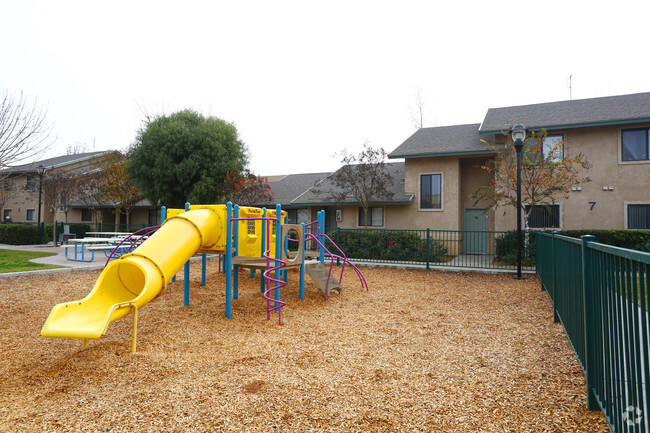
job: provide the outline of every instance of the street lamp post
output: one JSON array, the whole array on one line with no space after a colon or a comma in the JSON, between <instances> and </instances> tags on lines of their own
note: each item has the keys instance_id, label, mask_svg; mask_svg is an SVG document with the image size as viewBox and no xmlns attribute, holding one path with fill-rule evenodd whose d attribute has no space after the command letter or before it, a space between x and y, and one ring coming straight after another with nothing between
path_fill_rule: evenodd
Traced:
<instances>
[{"instance_id":1,"label":"street lamp post","mask_svg":"<svg viewBox=\"0 0 650 433\"><path fill-rule=\"evenodd\" d=\"M43 233L41 225L41 218L42 196L42 186L43 178L46 168L42 163L37 166L39 181L39 190L38 213L38 224L39 230L40 242L43 243Z\"/></svg>"},{"instance_id":2,"label":"street lamp post","mask_svg":"<svg viewBox=\"0 0 650 433\"><path fill-rule=\"evenodd\" d=\"M522 223L521 200L521 174L522 152L526 135L526 128L520 124L516 124L512 129L511 136L513 140L513 145L516 151L517 179L516 191L517 199L517 233L516 237L517 241L517 270L516 279L523 279L521 270L522 266Z\"/></svg>"}]
</instances>

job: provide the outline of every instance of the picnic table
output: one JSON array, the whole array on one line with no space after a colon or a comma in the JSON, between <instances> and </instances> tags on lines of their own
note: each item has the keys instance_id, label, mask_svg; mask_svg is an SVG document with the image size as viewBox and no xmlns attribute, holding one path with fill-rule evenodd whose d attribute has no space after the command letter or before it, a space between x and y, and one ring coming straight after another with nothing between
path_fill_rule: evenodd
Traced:
<instances>
[{"instance_id":1,"label":"picnic table","mask_svg":"<svg viewBox=\"0 0 650 433\"><path fill-rule=\"evenodd\" d=\"M91 236L103 238L122 237L122 238L127 237L133 233L130 232L86 232L86 236Z\"/></svg>"},{"instance_id":2,"label":"picnic table","mask_svg":"<svg viewBox=\"0 0 650 433\"><path fill-rule=\"evenodd\" d=\"M133 250L149 237L149 232L143 235L135 235L129 232L86 232L86 234L95 236L76 239L70 239L71 244L62 246L65 250L65 256L67 260L74 261L92 262L95 259L94 252L100 250L104 251L105 256L108 257L107 264L110 259L119 257L123 254ZM74 255L68 253L69 250L74 251Z\"/></svg>"},{"instance_id":3,"label":"picnic table","mask_svg":"<svg viewBox=\"0 0 650 433\"><path fill-rule=\"evenodd\" d=\"M92 262L94 259L94 252L97 250L112 251L124 239L120 238L105 238L95 237L91 238L68 239L69 244L61 247L65 249L65 256L67 260L72 261ZM73 250L74 255L70 254L68 250Z\"/></svg>"}]
</instances>

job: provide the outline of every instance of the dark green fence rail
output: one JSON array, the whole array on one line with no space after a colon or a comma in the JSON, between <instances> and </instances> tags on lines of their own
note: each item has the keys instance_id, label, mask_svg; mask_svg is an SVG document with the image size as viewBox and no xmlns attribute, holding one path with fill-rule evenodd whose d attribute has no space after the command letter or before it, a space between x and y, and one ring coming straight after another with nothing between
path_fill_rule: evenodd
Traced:
<instances>
[{"instance_id":1,"label":"dark green fence rail","mask_svg":"<svg viewBox=\"0 0 650 433\"><path fill-rule=\"evenodd\" d=\"M487 231L415 230L361 229L347 229L335 228L326 230L326 234L345 252L347 256L357 262L419 265L428 269L432 266L441 267L474 268L511 270L515 268L516 248L514 232ZM527 248L524 253L525 263L534 266L534 245L535 235L531 233L525 236Z\"/></svg>"},{"instance_id":2,"label":"dark green fence rail","mask_svg":"<svg viewBox=\"0 0 650 433\"><path fill-rule=\"evenodd\" d=\"M537 240L537 273L553 302L555 318L562 323L585 373L587 381L588 409L602 410L614 432L650 432L650 395L647 388L650 377L649 341L650 340L648 286L650 254L606 245L593 242L593 236L582 236L581 240L558 235L539 234Z\"/></svg>"}]
</instances>

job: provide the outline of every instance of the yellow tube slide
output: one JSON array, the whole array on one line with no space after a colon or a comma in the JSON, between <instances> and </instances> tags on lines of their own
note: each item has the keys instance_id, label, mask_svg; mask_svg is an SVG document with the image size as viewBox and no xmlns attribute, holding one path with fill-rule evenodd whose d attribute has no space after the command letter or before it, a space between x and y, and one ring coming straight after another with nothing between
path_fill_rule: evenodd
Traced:
<instances>
[{"instance_id":1,"label":"yellow tube slide","mask_svg":"<svg viewBox=\"0 0 650 433\"><path fill-rule=\"evenodd\" d=\"M139 309L160 294L172 278L191 257L202 248L208 249L218 244L221 236L225 215L215 209L206 208L183 213L167 219L159 230L134 251L109 264L103 271L89 294L81 300L59 304L53 308L41 331L41 335L47 337L82 338L100 338L105 332L109 323L125 316L135 307Z\"/></svg>"}]
</instances>

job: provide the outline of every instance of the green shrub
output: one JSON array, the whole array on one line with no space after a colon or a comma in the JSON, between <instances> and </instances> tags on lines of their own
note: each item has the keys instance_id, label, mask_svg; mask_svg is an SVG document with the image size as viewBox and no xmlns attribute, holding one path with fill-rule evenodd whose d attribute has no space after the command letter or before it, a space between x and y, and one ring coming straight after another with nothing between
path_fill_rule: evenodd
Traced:
<instances>
[{"instance_id":1,"label":"green shrub","mask_svg":"<svg viewBox=\"0 0 650 433\"><path fill-rule=\"evenodd\" d=\"M650 231L646 230L567 230L567 231L558 232L562 235L577 238L579 238L583 235L595 235L595 242L628 249L650 252Z\"/></svg>"},{"instance_id":2,"label":"green shrub","mask_svg":"<svg viewBox=\"0 0 650 433\"><path fill-rule=\"evenodd\" d=\"M41 242L38 226L35 224L11 223L13 224L0 224L0 243L15 245L31 245L40 244ZM70 232L76 234L77 238L85 237L85 233L92 229L88 224L74 223L64 223L70 227ZM54 237L54 224L43 224L43 243L53 242ZM57 223L57 241L61 233L63 233L63 223Z\"/></svg>"},{"instance_id":3,"label":"green shrub","mask_svg":"<svg viewBox=\"0 0 650 433\"><path fill-rule=\"evenodd\" d=\"M348 257L358 259L389 261L411 261L426 262L426 239L422 239L417 232L407 231L379 230L353 229L343 229L339 231L333 230L327 233ZM430 239L429 252L429 261L443 261L448 252L444 244Z\"/></svg>"},{"instance_id":4,"label":"green shrub","mask_svg":"<svg viewBox=\"0 0 650 433\"><path fill-rule=\"evenodd\" d=\"M11 223L13 224L0 224L0 243L15 245L31 245L40 243L38 226L29 224Z\"/></svg>"},{"instance_id":5,"label":"green shrub","mask_svg":"<svg viewBox=\"0 0 650 433\"><path fill-rule=\"evenodd\" d=\"M517 262L517 240L516 231L512 231L496 236L495 240L496 252L495 259L502 265L515 265ZM522 232L522 266L535 266L535 242L536 238L534 232Z\"/></svg>"},{"instance_id":6,"label":"green shrub","mask_svg":"<svg viewBox=\"0 0 650 433\"><path fill-rule=\"evenodd\" d=\"M584 235L595 235L595 242L609 245L634 250L650 252L650 231L646 230L568 230L556 232L561 235L580 239ZM516 231L511 231L496 237L496 259L502 264L512 265L516 264ZM524 248L522 252L522 265L527 266L535 266L535 239L536 241L535 231L531 231L528 239L525 237L527 232L523 232L524 238ZM545 233L551 233L551 231L545 231Z\"/></svg>"}]
</instances>

